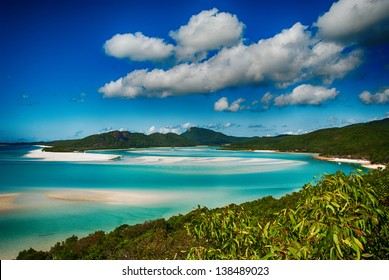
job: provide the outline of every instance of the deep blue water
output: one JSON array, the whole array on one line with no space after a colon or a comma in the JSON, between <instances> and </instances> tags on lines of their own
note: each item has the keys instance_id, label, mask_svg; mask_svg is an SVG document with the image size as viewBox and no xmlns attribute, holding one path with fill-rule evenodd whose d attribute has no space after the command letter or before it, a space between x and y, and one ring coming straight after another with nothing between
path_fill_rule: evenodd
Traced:
<instances>
[{"instance_id":1,"label":"deep blue water","mask_svg":"<svg viewBox=\"0 0 389 280\"><path fill-rule=\"evenodd\" d=\"M8 258L15 257L18 251L32 247L39 249L47 249L56 242L74 234L83 236L100 229L109 231L122 224L133 224L161 217L167 218L178 213L186 213L199 205L213 207L253 200L263 196L271 195L278 197L299 189L306 183L313 181L315 176L325 173L331 173L341 170L348 173L356 169L355 165L333 163L315 160L308 154L262 153L239 151L221 151L210 147L145 149L133 150L106 151L98 153L118 154L123 157L118 160L99 162L50 162L37 159L28 159L23 156L36 147L23 146L15 147L0 146L0 194L19 193L14 202L16 209L0 211L0 258ZM96 202L52 199L47 195L53 192L68 192L74 190L112 191L121 193L130 192L139 192L154 195L158 198L143 203L141 199L134 202Z\"/></svg>"}]
</instances>

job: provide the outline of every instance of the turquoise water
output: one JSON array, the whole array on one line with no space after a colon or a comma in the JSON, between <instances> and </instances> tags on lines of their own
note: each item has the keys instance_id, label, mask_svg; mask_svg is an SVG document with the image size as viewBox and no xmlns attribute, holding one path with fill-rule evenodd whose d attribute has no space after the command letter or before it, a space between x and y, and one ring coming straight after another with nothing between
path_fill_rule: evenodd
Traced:
<instances>
[{"instance_id":1,"label":"turquoise water","mask_svg":"<svg viewBox=\"0 0 389 280\"><path fill-rule=\"evenodd\" d=\"M186 213L199 205L213 207L252 200L269 195L278 197L299 189L306 183L313 181L315 176L340 170L348 173L356 169L355 165L333 163L315 160L308 154L296 154L236 151L223 151L208 147L143 149L97 152L121 155L119 160L96 162L52 162L25 158L24 155L36 147L27 146L15 147L1 146L0 151L0 195L18 193L13 202L16 208L0 211L0 259L15 257L18 251L32 247L36 249L47 249L56 242L75 234L81 237L97 230L109 231L122 224L134 224L161 217L167 218L178 213ZM78 195L87 192L105 195L105 191L115 192L114 200L87 201L86 199L78 199ZM57 194L72 193L71 198L58 199ZM128 201L127 194L141 194Z\"/></svg>"}]
</instances>

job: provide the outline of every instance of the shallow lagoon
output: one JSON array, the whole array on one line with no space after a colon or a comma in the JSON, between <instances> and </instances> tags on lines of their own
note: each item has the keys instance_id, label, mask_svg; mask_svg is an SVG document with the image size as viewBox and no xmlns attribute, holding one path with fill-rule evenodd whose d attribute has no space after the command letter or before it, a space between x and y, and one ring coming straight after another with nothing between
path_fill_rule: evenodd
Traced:
<instances>
[{"instance_id":1,"label":"shallow lagoon","mask_svg":"<svg viewBox=\"0 0 389 280\"><path fill-rule=\"evenodd\" d=\"M100 229L109 231L122 224L134 224L161 217L167 218L178 213L185 213L199 206L215 207L252 200L269 195L278 197L299 189L306 183L313 181L315 176L340 170L348 173L357 168L355 165L326 162L312 159L311 154L299 154L235 151L222 151L212 147L170 148L104 151L96 152L121 155L121 159L110 161L88 162L54 162L25 158L26 153L38 147L0 147L0 194L17 194L13 200L13 209L0 211L0 259L15 257L18 251L32 247L36 249L47 249L55 243L75 234L81 237Z\"/></svg>"}]
</instances>

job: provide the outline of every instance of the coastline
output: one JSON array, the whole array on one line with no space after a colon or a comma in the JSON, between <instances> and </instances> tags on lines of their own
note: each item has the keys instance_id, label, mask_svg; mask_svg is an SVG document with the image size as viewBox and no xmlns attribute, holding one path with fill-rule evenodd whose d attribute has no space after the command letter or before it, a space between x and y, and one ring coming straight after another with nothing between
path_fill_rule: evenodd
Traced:
<instances>
[{"instance_id":1,"label":"coastline","mask_svg":"<svg viewBox=\"0 0 389 280\"><path fill-rule=\"evenodd\" d=\"M386 167L385 165L381 164L372 164L370 161L361 159L351 159L332 157L328 157L317 155L312 157L315 159L320 160L333 162L337 162L338 164L345 163L355 164L360 165L363 167L371 169L376 169L380 168L385 169Z\"/></svg>"},{"instance_id":2,"label":"coastline","mask_svg":"<svg viewBox=\"0 0 389 280\"><path fill-rule=\"evenodd\" d=\"M76 162L83 161L107 161L117 159L122 157L120 155L108 154L96 154L92 153L72 152L46 152L41 149L36 149L38 150L33 150L27 153L24 157L26 158L43 160L44 161L78 161ZM42 148L45 146L40 146L38 147Z\"/></svg>"}]
</instances>

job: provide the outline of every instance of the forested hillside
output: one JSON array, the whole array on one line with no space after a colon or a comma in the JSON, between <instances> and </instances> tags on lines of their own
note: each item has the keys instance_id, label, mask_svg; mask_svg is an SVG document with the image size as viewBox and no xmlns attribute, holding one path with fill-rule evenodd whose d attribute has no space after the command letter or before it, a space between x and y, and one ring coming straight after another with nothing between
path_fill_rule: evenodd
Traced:
<instances>
[{"instance_id":1,"label":"forested hillside","mask_svg":"<svg viewBox=\"0 0 389 280\"><path fill-rule=\"evenodd\" d=\"M301 135L282 135L274 137L259 137L239 142L233 143L225 149L244 149L248 150L261 149L298 152L308 152L319 153L324 156L335 156L370 160L374 163L389 163L389 118L382 120L352 125L340 128L334 128L324 129Z\"/></svg>"}]
</instances>

